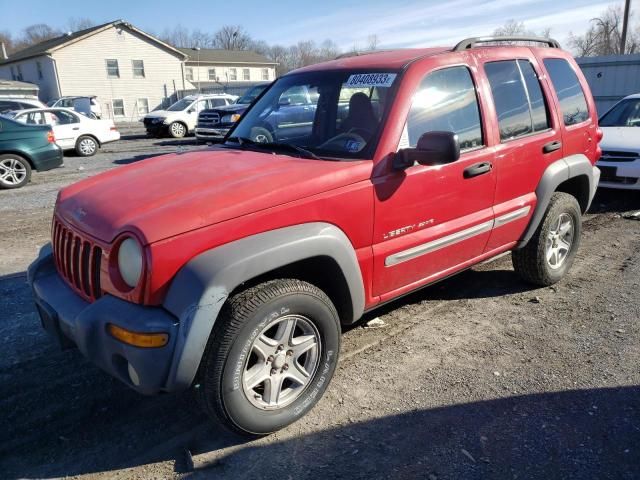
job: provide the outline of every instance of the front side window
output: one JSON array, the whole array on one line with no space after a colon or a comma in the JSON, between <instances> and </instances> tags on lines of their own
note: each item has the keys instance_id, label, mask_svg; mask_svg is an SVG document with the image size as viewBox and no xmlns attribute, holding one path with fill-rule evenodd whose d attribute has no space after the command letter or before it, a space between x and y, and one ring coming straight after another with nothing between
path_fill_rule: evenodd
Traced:
<instances>
[{"instance_id":1,"label":"front side window","mask_svg":"<svg viewBox=\"0 0 640 480\"><path fill-rule=\"evenodd\" d=\"M336 71L319 71L288 75L279 79L257 100L236 125L225 145L237 148L252 148L299 156L342 158L371 158L384 124L387 109L384 105L391 104L399 72L365 72L340 70Z\"/></svg>"},{"instance_id":2,"label":"front side window","mask_svg":"<svg viewBox=\"0 0 640 480\"><path fill-rule=\"evenodd\" d=\"M169 107L168 106L167 111L182 111L187 109L193 102L193 97L189 98L184 98L176 102Z\"/></svg>"},{"instance_id":3,"label":"front side window","mask_svg":"<svg viewBox=\"0 0 640 480\"><path fill-rule=\"evenodd\" d=\"M545 58L544 64L548 72L560 103L560 108L563 116L564 124L568 126L580 123L586 121L589 117L589 113L585 95L577 76L569 64L565 59L551 58Z\"/></svg>"},{"instance_id":4,"label":"front side window","mask_svg":"<svg viewBox=\"0 0 640 480\"><path fill-rule=\"evenodd\" d=\"M498 119L501 142L529 134L549 129L547 110L543 94L535 71L529 62L525 60L511 60L486 63L484 68L489 81Z\"/></svg>"},{"instance_id":5,"label":"front side window","mask_svg":"<svg viewBox=\"0 0 640 480\"><path fill-rule=\"evenodd\" d=\"M216 72L215 68L209 68L208 71L208 79L211 81L216 81L217 79Z\"/></svg>"},{"instance_id":6,"label":"front side window","mask_svg":"<svg viewBox=\"0 0 640 480\"><path fill-rule=\"evenodd\" d=\"M214 107L224 106L227 104L225 100L226 99L220 98L212 98L214 99L210 99L209 102L210 108L216 108Z\"/></svg>"},{"instance_id":7,"label":"front side window","mask_svg":"<svg viewBox=\"0 0 640 480\"><path fill-rule=\"evenodd\" d=\"M415 147L421 135L428 132L437 131L445 131L457 133L461 149L472 149L484 145L480 113L476 91L469 69L463 66L440 69L429 74L423 79L417 91L414 95L400 147Z\"/></svg>"},{"instance_id":8,"label":"front side window","mask_svg":"<svg viewBox=\"0 0 640 480\"><path fill-rule=\"evenodd\" d=\"M145 75L144 64L143 60L132 60L132 64L133 74L134 78L145 78Z\"/></svg>"},{"instance_id":9,"label":"front side window","mask_svg":"<svg viewBox=\"0 0 640 480\"><path fill-rule=\"evenodd\" d=\"M602 117L599 122L599 125L603 127L640 127L640 98L629 99L624 100L617 104Z\"/></svg>"},{"instance_id":10,"label":"front side window","mask_svg":"<svg viewBox=\"0 0 640 480\"><path fill-rule=\"evenodd\" d=\"M185 71L186 80L191 81L193 81L194 80L193 69L192 67L187 67L186 66Z\"/></svg>"},{"instance_id":11,"label":"front side window","mask_svg":"<svg viewBox=\"0 0 640 480\"><path fill-rule=\"evenodd\" d=\"M108 78L120 78L119 70L118 61L117 59L108 59L106 60L106 64L107 74Z\"/></svg>"},{"instance_id":12,"label":"front side window","mask_svg":"<svg viewBox=\"0 0 640 480\"><path fill-rule=\"evenodd\" d=\"M229 71L229 80L232 81L236 81L237 79L237 69L235 68L230 68Z\"/></svg>"},{"instance_id":13,"label":"front side window","mask_svg":"<svg viewBox=\"0 0 640 480\"><path fill-rule=\"evenodd\" d=\"M112 100L113 112L114 116L118 117L122 117L125 116L124 100L122 99L114 99Z\"/></svg>"},{"instance_id":14,"label":"front side window","mask_svg":"<svg viewBox=\"0 0 640 480\"><path fill-rule=\"evenodd\" d=\"M246 69L243 69L243 80L247 81L250 80L250 70L248 68L244 68Z\"/></svg>"},{"instance_id":15,"label":"front side window","mask_svg":"<svg viewBox=\"0 0 640 480\"><path fill-rule=\"evenodd\" d=\"M150 112L149 111L149 106L148 99L146 98L139 98L137 101L137 105L138 115L145 115Z\"/></svg>"}]
</instances>

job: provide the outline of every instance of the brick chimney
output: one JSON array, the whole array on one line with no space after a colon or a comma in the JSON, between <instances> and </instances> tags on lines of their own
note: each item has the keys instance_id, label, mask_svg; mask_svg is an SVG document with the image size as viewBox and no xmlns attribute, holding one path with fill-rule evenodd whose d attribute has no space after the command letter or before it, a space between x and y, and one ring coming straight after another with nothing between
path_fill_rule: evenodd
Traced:
<instances>
[{"instance_id":1,"label":"brick chimney","mask_svg":"<svg viewBox=\"0 0 640 480\"><path fill-rule=\"evenodd\" d=\"M8 58L7 51L6 53L6 48L4 42L3 42L1 43L0 44L0 60L7 60Z\"/></svg>"}]
</instances>

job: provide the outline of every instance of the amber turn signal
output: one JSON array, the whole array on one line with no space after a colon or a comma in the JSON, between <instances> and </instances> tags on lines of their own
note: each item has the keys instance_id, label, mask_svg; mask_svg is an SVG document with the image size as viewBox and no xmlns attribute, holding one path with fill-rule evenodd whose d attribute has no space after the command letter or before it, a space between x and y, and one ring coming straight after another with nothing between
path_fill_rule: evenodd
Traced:
<instances>
[{"instance_id":1,"label":"amber turn signal","mask_svg":"<svg viewBox=\"0 0 640 480\"><path fill-rule=\"evenodd\" d=\"M164 347L168 342L170 336L166 333L145 333L133 332L112 324L108 324L107 329L110 334L115 338L123 342L124 343L138 347L147 348L151 348Z\"/></svg>"}]
</instances>

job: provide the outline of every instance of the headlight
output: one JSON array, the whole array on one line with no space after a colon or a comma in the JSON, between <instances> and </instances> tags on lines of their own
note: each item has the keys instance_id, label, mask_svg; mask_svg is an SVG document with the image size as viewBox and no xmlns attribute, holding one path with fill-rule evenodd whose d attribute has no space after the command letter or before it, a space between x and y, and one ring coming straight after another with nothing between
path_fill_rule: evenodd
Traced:
<instances>
[{"instance_id":1,"label":"headlight","mask_svg":"<svg viewBox=\"0 0 640 480\"><path fill-rule=\"evenodd\" d=\"M143 254L142 249L138 242L132 238L129 237L120 243L118 250L118 267L121 278L127 285L133 288L138 284L142 273L143 263Z\"/></svg>"},{"instance_id":2,"label":"headlight","mask_svg":"<svg viewBox=\"0 0 640 480\"><path fill-rule=\"evenodd\" d=\"M223 116L221 119L221 123L234 123L239 120L239 119L241 115L236 113L237 114L232 114Z\"/></svg>"}]
</instances>

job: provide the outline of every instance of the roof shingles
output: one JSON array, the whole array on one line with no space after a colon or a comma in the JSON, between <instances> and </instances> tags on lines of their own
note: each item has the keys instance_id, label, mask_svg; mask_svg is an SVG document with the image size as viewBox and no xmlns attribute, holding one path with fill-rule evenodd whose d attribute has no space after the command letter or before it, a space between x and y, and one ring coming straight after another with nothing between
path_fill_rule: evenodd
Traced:
<instances>
[{"instance_id":1,"label":"roof shingles","mask_svg":"<svg viewBox=\"0 0 640 480\"><path fill-rule=\"evenodd\" d=\"M209 49L203 48L198 51L191 48L177 48L183 53L188 56L187 63L193 64L197 62L204 63L239 64L263 64L276 65L277 63L264 56L252 51L242 50Z\"/></svg>"}]
</instances>

